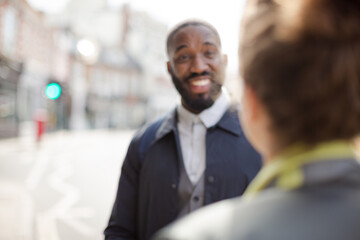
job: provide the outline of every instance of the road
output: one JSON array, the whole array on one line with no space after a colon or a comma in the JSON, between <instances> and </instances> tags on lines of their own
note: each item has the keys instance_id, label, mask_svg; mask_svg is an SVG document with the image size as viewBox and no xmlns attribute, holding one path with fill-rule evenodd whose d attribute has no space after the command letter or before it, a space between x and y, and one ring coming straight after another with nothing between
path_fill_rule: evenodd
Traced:
<instances>
[{"instance_id":1,"label":"road","mask_svg":"<svg viewBox=\"0 0 360 240\"><path fill-rule=\"evenodd\" d=\"M103 239L103 230L107 223L115 196L121 164L124 157L130 140L134 132L128 131L97 130L95 131L71 132L61 132L45 135L41 143L36 143L32 137L25 137L0 141L0 240L98 240Z\"/></svg>"}]
</instances>

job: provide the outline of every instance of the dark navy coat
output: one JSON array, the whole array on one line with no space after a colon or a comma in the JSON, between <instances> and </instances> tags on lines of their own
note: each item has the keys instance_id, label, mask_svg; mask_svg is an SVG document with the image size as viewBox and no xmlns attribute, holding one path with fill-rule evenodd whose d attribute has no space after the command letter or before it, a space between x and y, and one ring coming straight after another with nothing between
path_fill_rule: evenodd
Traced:
<instances>
[{"instance_id":1,"label":"dark navy coat","mask_svg":"<svg viewBox=\"0 0 360 240\"><path fill-rule=\"evenodd\" d=\"M147 240L159 229L176 219L180 209L177 202L178 196L178 186L180 174L180 162L182 158L176 120L176 110L165 117L140 130L135 136L131 142L125 159L122 168L117 195L108 225L104 232L106 240L134 239L141 240ZM222 200L242 195L251 180L255 177L261 166L261 157L253 148L246 139L239 123L237 111L229 109L215 126L207 130L206 137L205 193L204 200L206 205Z\"/></svg>"}]
</instances>

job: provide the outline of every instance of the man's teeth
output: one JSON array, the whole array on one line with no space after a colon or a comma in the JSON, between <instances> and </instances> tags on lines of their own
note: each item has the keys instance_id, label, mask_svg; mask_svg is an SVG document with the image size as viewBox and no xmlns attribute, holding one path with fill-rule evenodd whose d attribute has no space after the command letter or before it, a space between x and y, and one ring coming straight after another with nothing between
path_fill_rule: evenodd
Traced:
<instances>
[{"instance_id":1,"label":"man's teeth","mask_svg":"<svg viewBox=\"0 0 360 240\"><path fill-rule=\"evenodd\" d=\"M191 84L195 86L204 86L208 84L209 84L210 80L208 79L205 79L201 80L193 81Z\"/></svg>"}]
</instances>

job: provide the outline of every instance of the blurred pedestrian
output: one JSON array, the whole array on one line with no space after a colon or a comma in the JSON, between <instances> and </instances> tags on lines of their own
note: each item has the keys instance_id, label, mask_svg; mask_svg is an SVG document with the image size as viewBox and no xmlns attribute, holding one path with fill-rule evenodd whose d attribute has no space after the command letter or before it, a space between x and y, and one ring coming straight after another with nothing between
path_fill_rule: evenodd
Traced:
<instances>
[{"instance_id":1,"label":"blurred pedestrian","mask_svg":"<svg viewBox=\"0 0 360 240\"><path fill-rule=\"evenodd\" d=\"M228 58L222 53L220 38L214 27L205 22L191 20L180 24L170 31L167 38L167 51L169 59L167 63L168 71L176 88L181 96L181 104L164 117L139 131L131 142L122 168L117 195L109 223L105 231L105 239L136 239L140 240L149 239L155 232L169 223L203 206L225 199L240 196L257 173L261 165L260 156L247 141L239 124L236 108L231 105L229 96L223 85L225 78L225 70Z\"/></svg>"},{"instance_id":2,"label":"blurred pedestrian","mask_svg":"<svg viewBox=\"0 0 360 240\"><path fill-rule=\"evenodd\" d=\"M240 70L244 84L244 89L242 102L243 110L241 117L244 129L250 141L263 156L264 166L247 190L242 198L225 201L200 210L159 233L156 239L203 240L207 239L220 240L337 240L341 239L352 240L360 240L360 166L353 148L353 139L360 134L360 1L326 0L250 0L243 23L244 29L239 50L240 62Z\"/></svg>"},{"instance_id":3,"label":"blurred pedestrian","mask_svg":"<svg viewBox=\"0 0 360 240\"><path fill-rule=\"evenodd\" d=\"M44 133L45 133L46 127L47 115L47 111L44 109L37 109L35 112L34 116L34 120L36 127L36 142L39 143L40 143Z\"/></svg>"}]
</instances>

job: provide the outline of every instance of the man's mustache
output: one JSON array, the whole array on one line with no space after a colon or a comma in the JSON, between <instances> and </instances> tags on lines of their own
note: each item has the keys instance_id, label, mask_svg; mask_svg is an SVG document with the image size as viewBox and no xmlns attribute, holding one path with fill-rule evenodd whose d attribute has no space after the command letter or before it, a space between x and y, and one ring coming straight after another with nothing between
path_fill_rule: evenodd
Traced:
<instances>
[{"instance_id":1,"label":"man's mustache","mask_svg":"<svg viewBox=\"0 0 360 240\"><path fill-rule=\"evenodd\" d=\"M211 72L205 71L199 74L200 73L193 73L189 76L185 78L186 83L187 82L191 80L190 79L201 76L209 76L212 80L214 77L214 76Z\"/></svg>"}]
</instances>

